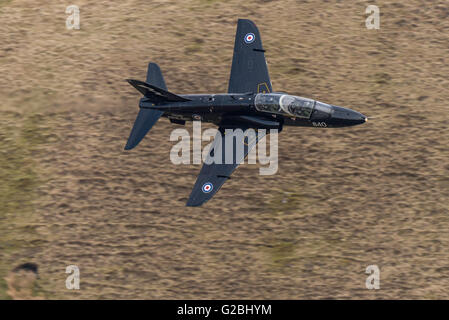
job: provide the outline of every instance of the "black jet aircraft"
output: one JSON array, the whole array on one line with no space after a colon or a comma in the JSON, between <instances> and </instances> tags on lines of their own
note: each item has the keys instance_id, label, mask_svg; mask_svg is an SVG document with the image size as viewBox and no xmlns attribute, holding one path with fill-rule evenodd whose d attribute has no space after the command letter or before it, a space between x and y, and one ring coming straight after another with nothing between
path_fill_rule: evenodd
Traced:
<instances>
[{"instance_id":1,"label":"black jet aircraft","mask_svg":"<svg viewBox=\"0 0 449 320\"><path fill-rule=\"evenodd\" d=\"M224 158L224 143L215 143L219 134L224 139L225 129L276 129L280 132L284 126L300 126L326 128L351 126L361 124L367 121L367 117L360 113L350 109L324 103L315 100L287 94L282 92L273 92L265 58L265 52L258 29L252 21L239 18L237 28L228 91L224 94L174 94L168 91L160 69L156 64L150 62L147 72L146 82L135 80L126 80L143 94L139 104L140 109L124 150L135 148L160 117L167 117L172 123L184 125L186 121L200 120L217 124L218 132L210 151L209 157L219 148L223 148L222 154ZM238 166L262 137L259 133L257 138L245 143L243 156L234 156L231 163L204 163L187 203L187 206L199 206L211 199Z\"/></svg>"}]
</instances>

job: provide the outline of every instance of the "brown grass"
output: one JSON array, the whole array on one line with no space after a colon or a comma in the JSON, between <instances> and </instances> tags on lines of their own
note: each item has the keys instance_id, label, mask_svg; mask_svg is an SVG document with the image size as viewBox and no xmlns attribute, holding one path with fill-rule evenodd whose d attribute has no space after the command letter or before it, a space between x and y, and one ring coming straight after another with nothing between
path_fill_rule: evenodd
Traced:
<instances>
[{"instance_id":1,"label":"brown grass","mask_svg":"<svg viewBox=\"0 0 449 320\"><path fill-rule=\"evenodd\" d=\"M375 1L382 11L380 31L365 29L365 1L220 1L188 0L182 2L127 0L112 5L110 1L76 1L81 10L81 30L65 30L65 1L37 1L16 0L0 3L0 95L1 99L0 164L2 180L0 222L0 298L17 298L4 280L19 263L32 261L40 267L34 295L49 299L146 298L356 298L449 298L448 173L448 52L449 9L445 1ZM258 176L258 165L242 165L212 201L199 209L184 206L201 166L175 166L169 160L169 133L175 127L163 118L135 151L126 152L122 150L137 111L138 93L123 81L127 78L144 79L148 61L161 65L169 90L179 93L226 92L237 17L249 17L257 23L261 31L274 89L353 108L376 119L356 128L329 130L288 128L280 135L279 172L273 176ZM381 268L381 291L365 290L365 267L375 263ZM72 263L80 266L81 290L65 289L65 268Z\"/></svg>"}]
</instances>

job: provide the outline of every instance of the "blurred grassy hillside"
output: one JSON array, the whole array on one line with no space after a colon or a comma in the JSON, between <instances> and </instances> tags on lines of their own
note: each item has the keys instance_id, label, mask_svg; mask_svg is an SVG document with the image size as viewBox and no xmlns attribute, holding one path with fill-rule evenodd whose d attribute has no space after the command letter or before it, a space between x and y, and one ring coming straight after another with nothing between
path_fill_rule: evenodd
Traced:
<instances>
[{"instance_id":1,"label":"blurred grassy hillside","mask_svg":"<svg viewBox=\"0 0 449 320\"><path fill-rule=\"evenodd\" d=\"M66 30L66 1L0 0L0 283L0 298L94 299L99 298L287 298L448 298L449 192L448 134L449 68L449 7L447 1L370 1L381 10L380 31L365 28L365 1L224 1L216 0L154 1L134 0L112 1L76 1L81 13L81 30ZM258 165L241 165L215 198L199 209L184 206L201 166L174 166L169 160L169 133L176 127L163 118L134 151L122 151L137 111L138 93L125 82L125 78L144 79L149 61L159 63L170 91L181 93L226 92L229 75L237 18L251 18L261 31L273 88L355 109L375 119L359 127L331 130L288 128L279 136L279 172L273 176L259 176ZM381 291L365 289L365 267L376 263L381 268ZM65 266L78 264L81 274L81 290L73 291L65 289ZM39 275L19 281L22 263L36 263Z\"/></svg>"}]
</instances>

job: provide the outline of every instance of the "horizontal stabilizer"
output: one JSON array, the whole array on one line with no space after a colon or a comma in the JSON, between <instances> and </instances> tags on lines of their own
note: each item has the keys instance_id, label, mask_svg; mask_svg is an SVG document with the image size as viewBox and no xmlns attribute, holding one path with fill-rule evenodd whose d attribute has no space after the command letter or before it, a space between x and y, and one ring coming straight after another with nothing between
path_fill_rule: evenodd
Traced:
<instances>
[{"instance_id":1,"label":"horizontal stabilizer","mask_svg":"<svg viewBox=\"0 0 449 320\"><path fill-rule=\"evenodd\" d=\"M169 92L165 90L145 82L139 80L127 79L128 82L146 97L155 102L155 103L164 102L179 102L190 101L190 100Z\"/></svg>"},{"instance_id":2,"label":"horizontal stabilizer","mask_svg":"<svg viewBox=\"0 0 449 320\"><path fill-rule=\"evenodd\" d=\"M141 108L138 114L131 132L124 150L129 150L137 146L138 144L152 127L158 120L162 116L163 112L158 110L149 109L145 109Z\"/></svg>"}]
</instances>

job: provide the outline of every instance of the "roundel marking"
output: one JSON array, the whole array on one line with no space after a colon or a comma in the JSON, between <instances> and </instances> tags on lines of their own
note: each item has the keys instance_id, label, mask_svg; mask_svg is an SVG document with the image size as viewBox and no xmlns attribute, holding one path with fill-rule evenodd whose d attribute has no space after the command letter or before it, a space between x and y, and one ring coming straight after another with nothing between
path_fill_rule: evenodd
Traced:
<instances>
[{"instance_id":1,"label":"roundel marking","mask_svg":"<svg viewBox=\"0 0 449 320\"><path fill-rule=\"evenodd\" d=\"M254 42L255 38L255 35L252 33L247 33L244 38L245 43L249 44L253 42Z\"/></svg>"},{"instance_id":2,"label":"roundel marking","mask_svg":"<svg viewBox=\"0 0 449 320\"><path fill-rule=\"evenodd\" d=\"M213 189L213 184L209 182L207 182L202 186L202 190L204 193L208 193L212 191Z\"/></svg>"}]
</instances>

